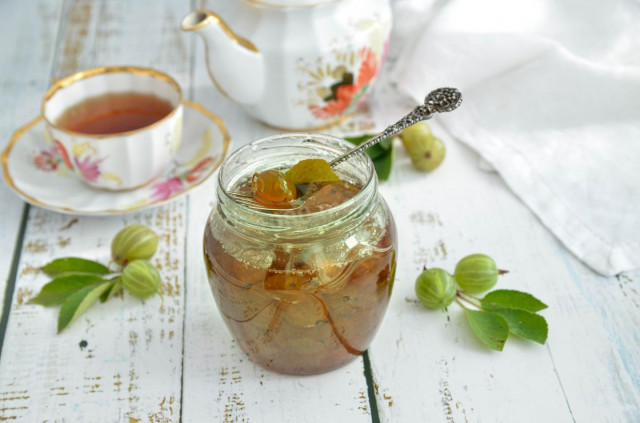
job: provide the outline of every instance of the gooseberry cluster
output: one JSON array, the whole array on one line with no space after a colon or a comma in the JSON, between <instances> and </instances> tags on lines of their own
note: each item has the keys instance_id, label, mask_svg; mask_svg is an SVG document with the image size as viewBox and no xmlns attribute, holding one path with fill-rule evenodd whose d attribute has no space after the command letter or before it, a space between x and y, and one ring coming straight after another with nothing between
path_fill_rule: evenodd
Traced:
<instances>
[{"instance_id":1,"label":"gooseberry cluster","mask_svg":"<svg viewBox=\"0 0 640 423\"><path fill-rule=\"evenodd\" d=\"M530 294L514 290L495 290L488 293L481 299L472 295L492 289L497 282L498 276L507 272L498 269L494 260L485 254L472 254L461 259L457 264L453 275L440 268L425 269L418 277L415 284L415 291L418 298L425 307L432 309L447 308L455 299L464 310L472 330L482 343L493 350L501 351L510 333L542 344L546 342L548 331L548 326L545 318L537 313L548 306Z\"/></svg>"},{"instance_id":2,"label":"gooseberry cluster","mask_svg":"<svg viewBox=\"0 0 640 423\"><path fill-rule=\"evenodd\" d=\"M157 268L148 261L155 253L158 245L158 235L145 225L131 225L121 230L114 238L111 245L112 258L117 263L124 267L122 271L122 285L133 295L140 298L146 298L157 292L160 286L161 278Z\"/></svg>"},{"instance_id":3,"label":"gooseberry cluster","mask_svg":"<svg viewBox=\"0 0 640 423\"><path fill-rule=\"evenodd\" d=\"M416 295L424 306L431 309L445 308L451 304L459 293L456 284L465 292L473 294L487 291L495 286L499 275L508 272L498 269L494 260L485 254L473 254L465 257L458 262L453 275L440 268L425 269L417 278L415 286Z\"/></svg>"},{"instance_id":4,"label":"gooseberry cluster","mask_svg":"<svg viewBox=\"0 0 640 423\"><path fill-rule=\"evenodd\" d=\"M445 146L441 139L434 136L429 126L424 122L419 122L401 131L400 137L410 157L415 168L424 171L431 171L438 167L444 159L445 155Z\"/></svg>"},{"instance_id":5,"label":"gooseberry cluster","mask_svg":"<svg viewBox=\"0 0 640 423\"><path fill-rule=\"evenodd\" d=\"M155 254L158 244L158 236L149 228L143 225L131 225L121 230L112 241L111 250L113 261L119 265L117 269L113 270L99 262L77 257L58 258L43 266L40 270L52 278L30 302L46 306L61 305L58 320L58 332L60 332L76 319L92 304L99 299L104 303L124 288L133 295L140 298L146 298L158 292L161 284L161 278L157 269L148 260Z\"/></svg>"}]
</instances>

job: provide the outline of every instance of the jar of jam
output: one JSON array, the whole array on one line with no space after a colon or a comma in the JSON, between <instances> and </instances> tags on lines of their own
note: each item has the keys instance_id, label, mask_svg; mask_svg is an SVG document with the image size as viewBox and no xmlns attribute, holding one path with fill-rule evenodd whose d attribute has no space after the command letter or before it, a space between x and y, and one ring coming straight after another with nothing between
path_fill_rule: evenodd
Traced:
<instances>
[{"instance_id":1,"label":"jar of jam","mask_svg":"<svg viewBox=\"0 0 640 423\"><path fill-rule=\"evenodd\" d=\"M216 205L207 222L204 233L204 254L211 288L223 319L242 350L258 365L276 372L301 375L327 372L349 363L368 348L386 311L394 281L397 245L395 224L387 206L377 190L377 180L373 164L366 154L360 154L337 166L335 171L342 181L296 187L303 194L301 206L291 209L265 210L238 202L230 193L249 189L254 174L270 169L287 170L304 158L320 158L330 161L352 148L352 144L333 136L313 134L285 134L258 140L240 149L230 156L220 169Z\"/></svg>"}]
</instances>

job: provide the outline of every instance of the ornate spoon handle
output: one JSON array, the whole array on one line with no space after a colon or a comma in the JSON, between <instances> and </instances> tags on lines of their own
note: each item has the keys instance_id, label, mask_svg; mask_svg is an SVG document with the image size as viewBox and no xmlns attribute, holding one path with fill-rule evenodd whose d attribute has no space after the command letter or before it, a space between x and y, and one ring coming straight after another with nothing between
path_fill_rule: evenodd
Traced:
<instances>
[{"instance_id":1,"label":"ornate spoon handle","mask_svg":"<svg viewBox=\"0 0 640 423\"><path fill-rule=\"evenodd\" d=\"M358 153L368 148L384 139L399 133L404 129L420 121L427 120L431 118L436 113L450 112L459 107L462 102L462 95L456 88L439 88L428 94L423 105L419 105L415 109L395 123L387 127L383 132L371 139L330 162L330 166L334 167Z\"/></svg>"}]
</instances>

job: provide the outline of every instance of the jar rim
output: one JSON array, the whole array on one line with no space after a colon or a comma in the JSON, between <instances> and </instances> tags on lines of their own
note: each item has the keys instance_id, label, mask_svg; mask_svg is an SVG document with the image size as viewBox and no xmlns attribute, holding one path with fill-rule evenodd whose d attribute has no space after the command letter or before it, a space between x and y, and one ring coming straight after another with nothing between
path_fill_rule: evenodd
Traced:
<instances>
[{"instance_id":1,"label":"jar rim","mask_svg":"<svg viewBox=\"0 0 640 423\"><path fill-rule=\"evenodd\" d=\"M296 222L297 227L317 228L318 223L324 221L330 222L336 219L342 219L362 213L364 208L371 204L377 192L377 179L373 163L367 154L362 152L348 161L353 164L364 165L366 169L356 168L364 171L362 180L357 181L362 184L361 190L351 198L335 206L324 210L302 214L288 214L272 213L254 209L235 200L229 192L238 178L238 173L245 175L252 172L242 169L234 175L229 175L231 165L238 161L241 156L272 148L276 149L295 148L309 148L309 152L322 151L329 160L338 157L354 147L354 145L343 139L332 135L311 133L287 133L262 138L245 145L230 154L221 167L218 176L218 202L227 205L232 205L233 213L246 215L245 221L258 217L263 219L260 228L284 231Z\"/></svg>"}]
</instances>

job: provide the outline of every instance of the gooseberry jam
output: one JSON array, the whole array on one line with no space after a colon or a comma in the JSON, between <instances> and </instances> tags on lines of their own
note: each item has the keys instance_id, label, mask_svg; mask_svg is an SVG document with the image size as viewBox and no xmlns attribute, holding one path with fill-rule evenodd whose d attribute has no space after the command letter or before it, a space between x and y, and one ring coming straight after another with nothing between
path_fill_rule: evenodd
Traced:
<instances>
[{"instance_id":1,"label":"gooseberry jam","mask_svg":"<svg viewBox=\"0 0 640 423\"><path fill-rule=\"evenodd\" d=\"M394 223L386 204L377 191L377 183L372 163L364 154L335 170L341 181L303 184L295 187L303 203L300 207L265 212L236 203L227 193L250 188L252 175L270 169L287 169L302 158L318 157L330 160L348 149L350 144L337 138L326 136L287 134L254 142L230 156L219 172L218 205L211 213L204 232L204 253L212 291L224 320L241 349L256 363L273 371L290 374L311 374L325 372L345 365L368 348L380 324L388 304L393 284L397 243Z\"/></svg>"}]
</instances>

